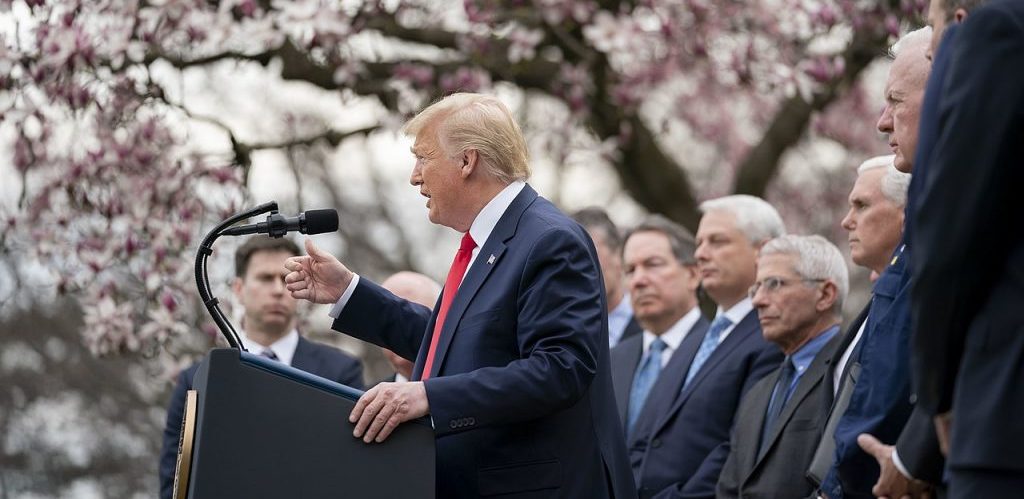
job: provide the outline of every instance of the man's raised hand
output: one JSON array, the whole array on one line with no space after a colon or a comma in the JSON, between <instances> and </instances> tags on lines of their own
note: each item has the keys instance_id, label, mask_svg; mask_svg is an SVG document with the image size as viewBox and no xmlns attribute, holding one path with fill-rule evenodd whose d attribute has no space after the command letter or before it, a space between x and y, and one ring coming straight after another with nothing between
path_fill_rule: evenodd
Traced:
<instances>
[{"instance_id":1,"label":"man's raised hand","mask_svg":"<svg viewBox=\"0 0 1024 499\"><path fill-rule=\"evenodd\" d=\"M350 283L354 274L334 257L318 248L310 239L306 239L305 244L307 255L292 257L286 260L285 267L289 272L285 277L286 286L294 299L302 299L321 304L331 304L337 302Z\"/></svg>"}]
</instances>

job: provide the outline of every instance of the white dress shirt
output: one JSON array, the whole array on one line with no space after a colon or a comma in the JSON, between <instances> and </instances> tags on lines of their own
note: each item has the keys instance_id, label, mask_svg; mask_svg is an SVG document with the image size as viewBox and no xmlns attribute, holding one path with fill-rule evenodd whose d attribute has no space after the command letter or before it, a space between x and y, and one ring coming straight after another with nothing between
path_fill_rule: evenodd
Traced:
<instances>
[{"instance_id":1,"label":"white dress shirt","mask_svg":"<svg viewBox=\"0 0 1024 499\"><path fill-rule=\"evenodd\" d=\"M258 355L267 350L272 351L279 361L290 366L292 362L299 339L298 331L293 328L290 332L267 347L259 344L249 338L244 331L239 331L243 346L251 353Z\"/></svg>"},{"instance_id":2,"label":"white dress shirt","mask_svg":"<svg viewBox=\"0 0 1024 499\"><path fill-rule=\"evenodd\" d=\"M466 270L467 274L474 263L481 249L485 244L502 216L514 200L527 185L522 181L514 181L507 186L488 202L478 214L471 225L469 232L476 245ZM338 301L332 308L329 313L331 317L336 319L341 313L358 284L360 278L358 274L354 274L350 283Z\"/></svg>"},{"instance_id":3,"label":"white dress shirt","mask_svg":"<svg viewBox=\"0 0 1024 499\"><path fill-rule=\"evenodd\" d=\"M723 314L731 321L731 325L726 328L721 334L719 338L719 344L725 341L727 337L744 318L754 309L750 298L745 298L727 310L724 310L719 306L716 312L716 318Z\"/></svg>"},{"instance_id":4,"label":"white dress shirt","mask_svg":"<svg viewBox=\"0 0 1024 499\"><path fill-rule=\"evenodd\" d=\"M608 315L609 344L609 348L616 346L622 340L625 330L633 316L633 312L630 301L630 297L627 292L623 296L618 305L611 310Z\"/></svg>"},{"instance_id":5,"label":"white dress shirt","mask_svg":"<svg viewBox=\"0 0 1024 499\"><path fill-rule=\"evenodd\" d=\"M666 348L661 352L661 368L665 367L681 343L692 329L700 317L700 311L698 307L694 307L672 326L667 331L660 335L661 340L666 344ZM658 336L644 329L643 336L642 354L640 358L644 358L650 350L650 346Z\"/></svg>"}]
</instances>

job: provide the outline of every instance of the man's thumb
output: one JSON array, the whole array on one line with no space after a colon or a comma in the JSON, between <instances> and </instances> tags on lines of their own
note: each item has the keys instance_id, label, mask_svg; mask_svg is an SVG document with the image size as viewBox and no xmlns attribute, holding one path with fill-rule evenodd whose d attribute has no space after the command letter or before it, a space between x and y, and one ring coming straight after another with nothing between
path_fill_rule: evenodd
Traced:
<instances>
[{"instance_id":1,"label":"man's thumb","mask_svg":"<svg viewBox=\"0 0 1024 499\"><path fill-rule=\"evenodd\" d=\"M309 237L305 241L305 247L307 254L315 260L322 260L328 258L330 255L325 252L315 245Z\"/></svg>"},{"instance_id":2,"label":"man's thumb","mask_svg":"<svg viewBox=\"0 0 1024 499\"><path fill-rule=\"evenodd\" d=\"M862 433L857 438L858 445L867 453L873 456L877 459L884 459L884 450L885 446L878 439L871 435L866 433Z\"/></svg>"}]
</instances>

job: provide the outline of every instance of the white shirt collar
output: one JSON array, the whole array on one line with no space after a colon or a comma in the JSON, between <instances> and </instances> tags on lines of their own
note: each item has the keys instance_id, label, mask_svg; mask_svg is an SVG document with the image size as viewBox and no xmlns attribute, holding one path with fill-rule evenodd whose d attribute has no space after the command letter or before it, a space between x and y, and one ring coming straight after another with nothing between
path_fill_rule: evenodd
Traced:
<instances>
[{"instance_id":1,"label":"white shirt collar","mask_svg":"<svg viewBox=\"0 0 1024 499\"><path fill-rule=\"evenodd\" d=\"M724 312L720 306L716 312L716 317L724 314L731 321L734 326L744 319L753 309L751 298L745 298Z\"/></svg>"},{"instance_id":2,"label":"white shirt collar","mask_svg":"<svg viewBox=\"0 0 1024 499\"><path fill-rule=\"evenodd\" d=\"M667 351L675 351L700 318L700 311L698 307L693 307L690 311L674 324L664 333L660 337L667 345ZM651 344L658 336L644 329L643 336L643 353L646 354Z\"/></svg>"},{"instance_id":3,"label":"white shirt collar","mask_svg":"<svg viewBox=\"0 0 1024 499\"><path fill-rule=\"evenodd\" d=\"M258 355L265 350L270 349L277 356L279 361L287 365L291 365L299 339L298 333L296 329L292 329L289 333L273 343L268 347L259 344L249 338L244 331L239 331L243 346L251 353Z\"/></svg>"},{"instance_id":4,"label":"white shirt collar","mask_svg":"<svg viewBox=\"0 0 1024 499\"><path fill-rule=\"evenodd\" d=\"M735 328L753 309L751 298L745 298L724 312L720 306L716 313L716 318L720 315L724 315L730 320L731 325L723 331L719 337L719 343L720 345Z\"/></svg>"},{"instance_id":5,"label":"white shirt collar","mask_svg":"<svg viewBox=\"0 0 1024 499\"><path fill-rule=\"evenodd\" d=\"M516 181L511 183L491 199L478 214L471 225L469 232L471 236L476 244L478 249L484 245L500 219L505 212L514 200L525 187L526 183L522 181Z\"/></svg>"}]
</instances>

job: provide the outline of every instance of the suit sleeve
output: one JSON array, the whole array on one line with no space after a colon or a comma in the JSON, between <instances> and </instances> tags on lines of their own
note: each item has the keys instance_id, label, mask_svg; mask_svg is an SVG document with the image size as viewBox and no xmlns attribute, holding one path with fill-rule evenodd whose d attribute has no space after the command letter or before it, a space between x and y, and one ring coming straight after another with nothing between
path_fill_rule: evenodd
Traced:
<instances>
[{"instance_id":1,"label":"suit sleeve","mask_svg":"<svg viewBox=\"0 0 1024 499\"><path fill-rule=\"evenodd\" d=\"M471 372L428 379L425 383L431 414L437 426L435 430L438 435L462 431L469 428L452 428L446 422L465 417L473 418L475 428L512 423L538 418L571 406L585 395L596 373L598 348L606 346L605 325L603 315L602 283L595 260L587 250L586 243L576 234L565 229L553 228L541 235L530 250L518 285L516 344L520 357L505 366L480 368Z\"/></svg>"},{"instance_id":2,"label":"suit sleeve","mask_svg":"<svg viewBox=\"0 0 1024 499\"><path fill-rule=\"evenodd\" d=\"M942 484L944 461L940 449L932 417L921 407L916 405L896 444L896 448L902 462L913 478L933 484Z\"/></svg>"},{"instance_id":3,"label":"suit sleeve","mask_svg":"<svg viewBox=\"0 0 1024 499\"><path fill-rule=\"evenodd\" d=\"M187 392L191 387L191 380L196 370L194 367L182 371L178 376L168 407L159 462L160 499L171 499L173 492L173 485L181 427L184 413Z\"/></svg>"},{"instance_id":4,"label":"suit sleeve","mask_svg":"<svg viewBox=\"0 0 1024 499\"><path fill-rule=\"evenodd\" d=\"M726 441L721 443L709 453L695 473L687 482L673 485L655 496L660 499L676 498L681 499L694 499L714 497L717 483L726 461L730 453L730 442ZM742 399L754 385L778 367L784 357L778 347L767 343L752 354L753 360L739 396ZM733 428L730 433L734 432L736 416L733 415Z\"/></svg>"},{"instance_id":5,"label":"suit sleeve","mask_svg":"<svg viewBox=\"0 0 1024 499\"><path fill-rule=\"evenodd\" d=\"M959 32L940 108L940 134L921 202L913 216L915 227L913 315L916 324L914 365L919 403L930 414L946 412L951 408L953 388L968 326L987 298L1009 255L1010 241L1020 237L1023 210L1017 209L1020 185L1024 185L1024 169L1020 168L1022 105L1024 80L1024 34L1014 18L999 9L985 8L974 12Z\"/></svg>"},{"instance_id":6,"label":"suit sleeve","mask_svg":"<svg viewBox=\"0 0 1024 499\"><path fill-rule=\"evenodd\" d=\"M367 279L360 278L357 286L345 307L332 325L333 329L391 350L404 358L416 360L431 314L430 308L400 298Z\"/></svg>"}]
</instances>

